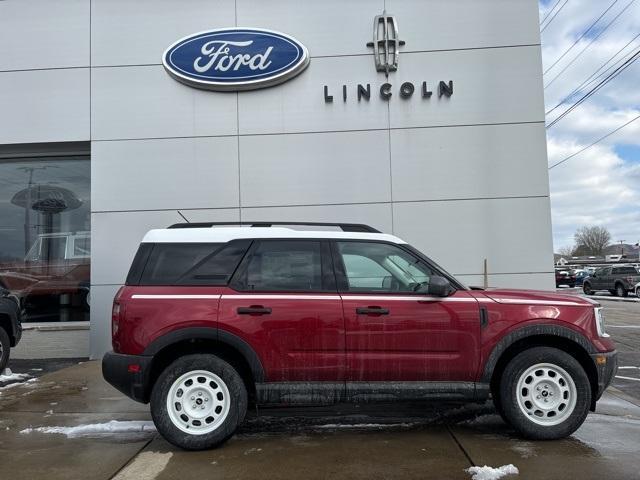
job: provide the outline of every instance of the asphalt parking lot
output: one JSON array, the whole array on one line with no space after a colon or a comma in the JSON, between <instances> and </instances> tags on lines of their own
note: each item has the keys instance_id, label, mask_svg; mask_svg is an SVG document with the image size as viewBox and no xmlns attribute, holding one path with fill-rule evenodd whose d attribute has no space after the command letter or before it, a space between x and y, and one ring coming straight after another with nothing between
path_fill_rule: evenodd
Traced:
<instances>
[{"instance_id":1,"label":"asphalt parking lot","mask_svg":"<svg viewBox=\"0 0 640 480\"><path fill-rule=\"evenodd\" d=\"M640 303L600 300L605 309L605 315L607 332L614 338L619 355L619 368L613 383L615 387L632 396L640 399Z\"/></svg>"},{"instance_id":2,"label":"asphalt parking lot","mask_svg":"<svg viewBox=\"0 0 640 480\"><path fill-rule=\"evenodd\" d=\"M409 405L345 405L307 409L276 409L251 411L237 435L221 448L200 452L179 451L158 436L151 422L148 407L128 400L101 379L99 362L60 364L45 371L25 361L14 364L14 372L31 369L32 378L21 383L0 386L0 478L21 479L159 480L192 478L259 479L327 478L372 479L401 478L470 479L469 466L516 466L519 475L505 478L602 479L612 480L640 478L640 368L640 303L603 301L607 312L608 329L618 344L621 368L615 381L598 405L598 409L575 434L563 441L533 442L520 439L496 414L491 403L469 406L413 404Z\"/></svg>"},{"instance_id":3,"label":"asphalt parking lot","mask_svg":"<svg viewBox=\"0 0 640 480\"><path fill-rule=\"evenodd\" d=\"M514 464L523 479L543 478L620 479L638 478L640 441L640 402L630 401L615 389L607 393L600 404L598 413L590 415L584 425L571 438L550 442L532 442L521 440L495 413L491 404L462 407L450 406L407 405L400 410L397 405L349 406L300 410L267 410L250 412L240 432L221 448L200 452L183 452L166 443L154 430L147 406L130 401L102 381L98 362L85 362L0 391L0 453L2 478L25 479L159 480L193 478L255 479L330 478L368 479L401 478L468 479L472 476L464 470L474 465L498 467Z\"/></svg>"}]
</instances>

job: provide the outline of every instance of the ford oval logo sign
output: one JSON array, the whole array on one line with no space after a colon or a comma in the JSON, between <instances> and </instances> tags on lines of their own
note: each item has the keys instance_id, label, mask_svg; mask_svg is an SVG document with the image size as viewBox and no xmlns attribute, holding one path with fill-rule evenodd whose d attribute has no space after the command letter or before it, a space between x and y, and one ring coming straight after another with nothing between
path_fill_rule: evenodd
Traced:
<instances>
[{"instance_id":1,"label":"ford oval logo sign","mask_svg":"<svg viewBox=\"0 0 640 480\"><path fill-rule=\"evenodd\" d=\"M290 36L274 31L252 28L228 28L197 33L177 41L166 50L163 56L163 64L168 73L177 80L193 87L223 91L247 90L267 87L287 81L304 70L309 62L308 50L299 42Z\"/></svg>"}]
</instances>

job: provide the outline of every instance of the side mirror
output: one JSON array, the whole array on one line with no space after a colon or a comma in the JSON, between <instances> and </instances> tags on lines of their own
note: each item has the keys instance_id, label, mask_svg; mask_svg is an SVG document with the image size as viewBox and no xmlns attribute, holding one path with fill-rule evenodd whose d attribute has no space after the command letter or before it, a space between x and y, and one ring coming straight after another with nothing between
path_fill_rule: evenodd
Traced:
<instances>
[{"instance_id":1,"label":"side mirror","mask_svg":"<svg viewBox=\"0 0 640 480\"><path fill-rule=\"evenodd\" d=\"M455 290L447 279L443 277L434 275L430 278L427 290L428 294L439 297L446 297L450 295L455 292Z\"/></svg>"},{"instance_id":2,"label":"side mirror","mask_svg":"<svg viewBox=\"0 0 640 480\"><path fill-rule=\"evenodd\" d=\"M8 289L7 289L3 287L0 287L0 297L4 297L11 293L10 292Z\"/></svg>"}]
</instances>

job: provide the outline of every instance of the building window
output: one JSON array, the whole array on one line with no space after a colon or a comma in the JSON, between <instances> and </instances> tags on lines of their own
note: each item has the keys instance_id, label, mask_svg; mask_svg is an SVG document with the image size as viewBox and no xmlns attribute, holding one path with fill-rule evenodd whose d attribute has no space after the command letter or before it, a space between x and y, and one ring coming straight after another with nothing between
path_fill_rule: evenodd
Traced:
<instances>
[{"instance_id":1,"label":"building window","mask_svg":"<svg viewBox=\"0 0 640 480\"><path fill-rule=\"evenodd\" d=\"M41 154L37 156L0 157L0 286L9 289L20 298L25 312L24 322L88 320L90 297L90 159L89 155L51 155Z\"/></svg>"}]
</instances>

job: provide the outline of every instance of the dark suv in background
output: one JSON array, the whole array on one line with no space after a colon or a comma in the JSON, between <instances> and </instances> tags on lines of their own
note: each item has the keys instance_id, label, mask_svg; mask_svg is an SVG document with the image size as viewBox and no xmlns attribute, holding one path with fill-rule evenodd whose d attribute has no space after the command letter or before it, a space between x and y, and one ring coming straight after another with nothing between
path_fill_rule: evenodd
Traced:
<instances>
[{"instance_id":1,"label":"dark suv in background","mask_svg":"<svg viewBox=\"0 0 640 480\"><path fill-rule=\"evenodd\" d=\"M599 291L606 290L612 294L621 297L626 297L629 292L633 292L636 284L640 281L640 275L634 266L608 266L599 268L591 275L584 280L583 287L584 294L592 295Z\"/></svg>"}]
</instances>

